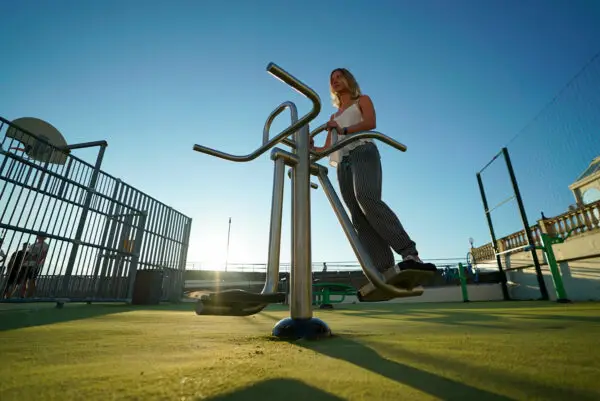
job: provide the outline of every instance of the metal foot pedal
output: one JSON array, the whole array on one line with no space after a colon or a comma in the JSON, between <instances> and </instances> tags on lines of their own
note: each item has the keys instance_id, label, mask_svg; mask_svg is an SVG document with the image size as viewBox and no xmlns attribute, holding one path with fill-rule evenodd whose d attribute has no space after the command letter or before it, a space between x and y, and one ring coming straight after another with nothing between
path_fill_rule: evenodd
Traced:
<instances>
[{"instance_id":1,"label":"metal foot pedal","mask_svg":"<svg viewBox=\"0 0 600 401\"><path fill-rule=\"evenodd\" d=\"M413 297L420 296L424 293L424 289L422 286L418 286L410 290L405 290L404 294L400 296L396 295L390 295L381 290L377 288L373 288L372 284L367 284L358 291L357 296L360 302L379 302L388 301L392 299L398 298ZM372 288L364 288L370 286Z\"/></svg>"},{"instance_id":2,"label":"metal foot pedal","mask_svg":"<svg viewBox=\"0 0 600 401\"><path fill-rule=\"evenodd\" d=\"M247 316L255 314L263 310L268 304L285 302L286 293L259 294L237 289L233 289L204 295L200 298L196 304L196 314L201 315Z\"/></svg>"},{"instance_id":3,"label":"metal foot pedal","mask_svg":"<svg viewBox=\"0 0 600 401\"><path fill-rule=\"evenodd\" d=\"M357 294L359 301L364 302L379 302L401 297L409 297L420 296L424 293L424 289L420 284L433 276L434 272L430 271L414 270L402 270L396 265L382 273L387 284L393 285L406 291L403 295L399 296L395 295L389 295L382 290L369 283L360 288Z\"/></svg>"}]
</instances>

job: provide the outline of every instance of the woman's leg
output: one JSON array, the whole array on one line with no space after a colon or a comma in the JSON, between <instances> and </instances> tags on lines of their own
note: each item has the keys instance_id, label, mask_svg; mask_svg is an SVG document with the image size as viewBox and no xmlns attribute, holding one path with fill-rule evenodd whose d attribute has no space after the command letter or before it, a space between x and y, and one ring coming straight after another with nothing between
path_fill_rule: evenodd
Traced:
<instances>
[{"instance_id":1,"label":"woman's leg","mask_svg":"<svg viewBox=\"0 0 600 401\"><path fill-rule=\"evenodd\" d=\"M382 174L380 155L374 143L368 143L352 150L349 155L354 187L355 196L363 216L372 228L371 232L376 232L393 250L404 258L418 255L415 242L410 237L395 214L381 198ZM365 241L376 242L375 236L371 233L371 238Z\"/></svg>"},{"instance_id":2,"label":"woman's leg","mask_svg":"<svg viewBox=\"0 0 600 401\"><path fill-rule=\"evenodd\" d=\"M357 233L359 240L370 257L375 267L381 272L383 272L390 267L394 265L394 257L391 249L388 244L371 226L363 213L355 195L354 181L350 164L346 162L343 162L338 165L337 171L339 186L342 197L350 212L353 225Z\"/></svg>"}]
</instances>

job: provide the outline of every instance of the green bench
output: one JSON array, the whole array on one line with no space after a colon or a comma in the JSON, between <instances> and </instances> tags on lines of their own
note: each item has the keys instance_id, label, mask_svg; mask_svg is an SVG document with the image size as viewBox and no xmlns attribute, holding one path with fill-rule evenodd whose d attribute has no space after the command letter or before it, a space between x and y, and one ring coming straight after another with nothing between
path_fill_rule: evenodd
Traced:
<instances>
[{"instance_id":1,"label":"green bench","mask_svg":"<svg viewBox=\"0 0 600 401\"><path fill-rule=\"evenodd\" d=\"M341 303L345 300L346 296L357 296L357 290L353 287L347 284L323 282L315 282L313 285L313 304L318 306L322 309L333 309L333 303ZM333 300L332 296L341 297Z\"/></svg>"}]
</instances>

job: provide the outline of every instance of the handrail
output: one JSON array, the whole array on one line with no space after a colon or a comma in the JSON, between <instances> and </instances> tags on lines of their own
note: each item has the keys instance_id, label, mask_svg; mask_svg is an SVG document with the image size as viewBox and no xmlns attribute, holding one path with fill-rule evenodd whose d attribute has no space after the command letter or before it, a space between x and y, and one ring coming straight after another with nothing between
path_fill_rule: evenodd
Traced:
<instances>
[{"instance_id":1,"label":"handrail","mask_svg":"<svg viewBox=\"0 0 600 401\"><path fill-rule=\"evenodd\" d=\"M310 134L310 138L313 138L321 132L327 130L327 123L325 123L320 126L315 128Z\"/></svg>"},{"instance_id":2,"label":"handrail","mask_svg":"<svg viewBox=\"0 0 600 401\"><path fill-rule=\"evenodd\" d=\"M275 118L280 114L287 108L291 109L290 110L291 124L295 124L298 120L298 114L296 105L290 101L286 101L281 104L275 109L271 113L268 117L265 124L263 131L263 145L268 142L269 138L270 130L272 124ZM296 145L294 141L288 138L283 138L282 142L289 146L295 148Z\"/></svg>"},{"instance_id":3,"label":"handrail","mask_svg":"<svg viewBox=\"0 0 600 401\"><path fill-rule=\"evenodd\" d=\"M363 131L348 135L345 138L326 149L320 152L311 151L314 157L311 159L311 163L319 160L342 148L352 142L360 139L364 139L368 138L377 139L391 146L400 151L404 152L407 150L407 146L377 131Z\"/></svg>"},{"instance_id":4,"label":"handrail","mask_svg":"<svg viewBox=\"0 0 600 401\"><path fill-rule=\"evenodd\" d=\"M312 120L317 117L321 110L321 104L320 99L317 93L301 81L271 61L267 67L267 71L272 75L293 88L313 102L313 107L310 111L296 122L250 154L239 156L230 154L197 144L193 145L193 150L231 161L238 162L247 162L256 158L296 131L301 127L308 124Z\"/></svg>"}]
</instances>

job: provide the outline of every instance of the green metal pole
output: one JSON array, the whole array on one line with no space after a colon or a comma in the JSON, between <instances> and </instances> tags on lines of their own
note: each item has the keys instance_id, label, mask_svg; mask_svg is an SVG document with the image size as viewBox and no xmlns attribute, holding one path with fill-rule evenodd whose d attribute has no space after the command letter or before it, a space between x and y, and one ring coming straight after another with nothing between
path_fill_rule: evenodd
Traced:
<instances>
[{"instance_id":1,"label":"green metal pole","mask_svg":"<svg viewBox=\"0 0 600 401\"><path fill-rule=\"evenodd\" d=\"M469 302L467 286L467 279L462 263L458 263L458 273L460 281L463 300L463 302Z\"/></svg>"},{"instance_id":2,"label":"green metal pole","mask_svg":"<svg viewBox=\"0 0 600 401\"><path fill-rule=\"evenodd\" d=\"M324 288L323 293L322 303L325 304L330 304L330 289L328 288Z\"/></svg>"},{"instance_id":3,"label":"green metal pole","mask_svg":"<svg viewBox=\"0 0 600 401\"><path fill-rule=\"evenodd\" d=\"M541 237L542 245L541 249L543 249L546 254L547 259L557 297L557 302L562 303L569 303L570 301L567 297L566 291L563 283L561 274L558 268L558 264L553 249L553 243L561 243L564 241L560 238L554 238L542 232Z\"/></svg>"}]
</instances>

